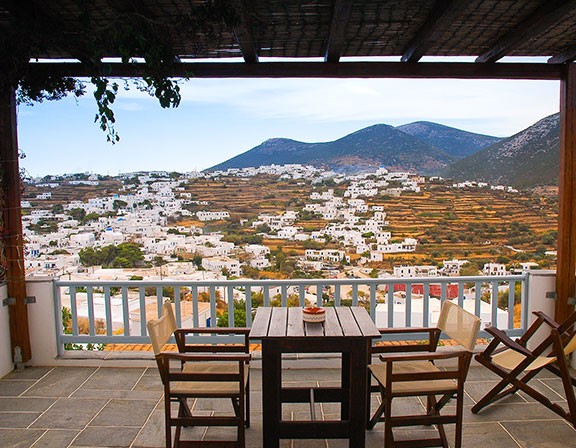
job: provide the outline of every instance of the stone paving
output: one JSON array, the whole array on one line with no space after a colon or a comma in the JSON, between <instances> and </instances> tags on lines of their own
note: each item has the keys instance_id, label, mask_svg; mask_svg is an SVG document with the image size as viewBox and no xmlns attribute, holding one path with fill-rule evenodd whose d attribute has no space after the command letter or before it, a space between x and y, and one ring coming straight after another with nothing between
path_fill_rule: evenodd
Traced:
<instances>
[{"instance_id":1,"label":"stone paving","mask_svg":"<svg viewBox=\"0 0 576 448\"><path fill-rule=\"evenodd\" d=\"M164 447L162 385L156 368L59 367L53 368L35 367L19 372L15 371L0 379L0 448L116 447L145 448ZM576 448L576 430L565 421L532 399L520 393L486 409L479 415L473 415L469 409L496 381L496 376L481 366L473 366L468 376L465 403L464 447L517 448ZM286 369L283 373L283 382L297 385L332 385L338 383L340 373L333 363L310 359L302 363L301 368ZM262 447L262 411L261 372L257 361L251 371L252 425L247 431L247 447ZM543 373L532 383L553 401L566 404L561 395L561 382L550 374ZM331 448L349 446L345 440L285 440L281 447ZM185 428L196 437L204 439L235 438L235 430L224 428ZM232 410L228 400L196 400L193 410L206 414ZM417 398L395 399L395 410L399 413L421 412L424 403ZM309 419L309 405L284 405L283 412L286 419ZM339 404L317 404L316 414L324 419L337 419L339 411ZM383 424L379 423L374 430L367 431L367 447L383 447ZM396 439L410 439L431 431L430 427L396 430ZM379 397L374 395L371 402L374 410Z\"/></svg>"}]
</instances>

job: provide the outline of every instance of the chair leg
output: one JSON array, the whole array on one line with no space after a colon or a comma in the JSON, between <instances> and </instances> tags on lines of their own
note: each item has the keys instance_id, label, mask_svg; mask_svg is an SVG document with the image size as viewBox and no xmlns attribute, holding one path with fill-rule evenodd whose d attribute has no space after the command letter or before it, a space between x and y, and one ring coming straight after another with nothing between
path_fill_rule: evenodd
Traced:
<instances>
[{"instance_id":1,"label":"chair leg","mask_svg":"<svg viewBox=\"0 0 576 448\"><path fill-rule=\"evenodd\" d=\"M375 424L381 421L381 417L385 410L386 405L385 404L384 399L381 404L379 406L370 420L369 420L366 428L370 430L374 428Z\"/></svg>"},{"instance_id":2,"label":"chair leg","mask_svg":"<svg viewBox=\"0 0 576 448\"><path fill-rule=\"evenodd\" d=\"M172 448L171 431L171 409L170 396L165 393L165 434L166 448Z\"/></svg>"},{"instance_id":3,"label":"chair leg","mask_svg":"<svg viewBox=\"0 0 576 448\"><path fill-rule=\"evenodd\" d=\"M471 408L472 413L476 414L482 409L493 401L499 394L504 388L510 384L509 380L506 378L502 380L489 392L476 404Z\"/></svg>"},{"instance_id":4,"label":"chair leg","mask_svg":"<svg viewBox=\"0 0 576 448\"><path fill-rule=\"evenodd\" d=\"M246 428L250 428L250 382L249 378L248 378L245 391L245 406L246 404L245 419L246 423L245 424Z\"/></svg>"},{"instance_id":5,"label":"chair leg","mask_svg":"<svg viewBox=\"0 0 576 448\"><path fill-rule=\"evenodd\" d=\"M384 411L385 415L384 448L393 448L394 444L393 430L392 425L392 412L391 408L392 398L390 395L387 395L383 401L381 406L385 407Z\"/></svg>"}]
</instances>

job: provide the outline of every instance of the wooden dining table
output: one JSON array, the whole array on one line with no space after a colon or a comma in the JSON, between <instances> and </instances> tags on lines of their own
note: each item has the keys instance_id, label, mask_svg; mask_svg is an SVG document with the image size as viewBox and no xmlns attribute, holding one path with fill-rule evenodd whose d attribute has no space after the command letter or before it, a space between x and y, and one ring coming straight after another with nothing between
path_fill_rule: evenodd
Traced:
<instances>
[{"instance_id":1,"label":"wooden dining table","mask_svg":"<svg viewBox=\"0 0 576 448\"><path fill-rule=\"evenodd\" d=\"M257 311L249 336L251 340L261 340L262 347L263 447L278 448L280 439L348 439L350 448L365 447L365 431L368 414L368 375L367 370L372 339L380 337L380 333L365 309L361 307L326 307L326 320L322 323L304 323L302 309L297 307L260 307ZM341 353L341 385L333 387L286 387L282 385L282 356L286 353ZM282 419L282 403L310 403L310 420L287 421ZM317 402L340 403L340 419L327 421L317 420L314 409Z\"/></svg>"}]
</instances>

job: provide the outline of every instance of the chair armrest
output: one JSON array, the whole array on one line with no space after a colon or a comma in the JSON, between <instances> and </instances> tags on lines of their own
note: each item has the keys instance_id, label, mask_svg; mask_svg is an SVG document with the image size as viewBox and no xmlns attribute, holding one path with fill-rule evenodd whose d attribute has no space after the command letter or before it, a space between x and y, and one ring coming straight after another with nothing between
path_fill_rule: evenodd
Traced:
<instances>
[{"instance_id":1,"label":"chair armrest","mask_svg":"<svg viewBox=\"0 0 576 448\"><path fill-rule=\"evenodd\" d=\"M531 351L521 345L512 339L504 332L495 327L490 327L485 329L485 331L492 335L498 341L507 347L524 355L528 357L533 358L534 356Z\"/></svg>"},{"instance_id":2,"label":"chair armrest","mask_svg":"<svg viewBox=\"0 0 576 448\"><path fill-rule=\"evenodd\" d=\"M248 362L252 359L250 354L206 354L184 353L166 352L162 351L156 356L158 357L170 360L176 360L184 362L199 361L223 361L234 362L232 361L241 362Z\"/></svg>"},{"instance_id":3,"label":"chair armrest","mask_svg":"<svg viewBox=\"0 0 576 448\"><path fill-rule=\"evenodd\" d=\"M191 328L187 329L183 328L176 329L174 332L176 334L189 334L193 333L216 334L237 334L248 335L250 331L250 328L242 327L200 327L198 328Z\"/></svg>"},{"instance_id":4,"label":"chair armrest","mask_svg":"<svg viewBox=\"0 0 576 448\"><path fill-rule=\"evenodd\" d=\"M398 328L380 328L378 329L381 334L407 333L419 333L426 332L431 333L440 330L436 328L423 327L419 328L413 327L400 327Z\"/></svg>"},{"instance_id":5,"label":"chair armrest","mask_svg":"<svg viewBox=\"0 0 576 448\"><path fill-rule=\"evenodd\" d=\"M558 328L560 325L550 317L548 315L541 311L533 311L533 314L550 326L553 328Z\"/></svg>"},{"instance_id":6,"label":"chair armrest","mask_svg":"<svg viewBox=\"0 0 576 448\"><path fill-rule=\"evenodd\" d=\"M380 360L384 362L404 361L433 360L447 359L454 358L466 355L471 355L471 353L465 350L449 350L451 351L433 352L427 352L411 354L401 353L388 354L379 356Z\"/></svg>"}]
</instances>

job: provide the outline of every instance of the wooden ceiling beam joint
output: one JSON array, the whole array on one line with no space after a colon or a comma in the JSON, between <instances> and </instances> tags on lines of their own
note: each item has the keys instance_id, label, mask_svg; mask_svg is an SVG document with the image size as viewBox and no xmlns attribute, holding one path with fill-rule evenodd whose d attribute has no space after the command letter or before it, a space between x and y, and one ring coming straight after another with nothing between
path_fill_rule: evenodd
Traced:
<instances>
[{"instance_id":1,"label":"wooden ceiling beam joint","mask_svg":"<svg viewBox=\"0 0 576 448\"><path fill-rule=\"evenodd\" d=\"M455 20L470 3L468 0L437 0L426 20L404 52L401 58L401 62L418 62L434 44L439 35Z\"/></svg>"},{"instance_id":2,"label":"wooden ceiling beam joint","mask_svg":"<svg viewBox=\"0 0 576 448\"><path fill-rule=\"evenodd\" d=\"M234 2L238 15L238 22L234 27L233 32L242 53L245 62L251 64L259 62L258 46L254 38L250 16L244 0L235 0Z\"/></svg>"},{"instance_id":3,"label":"wooden ceiling beam joint","mask_svg":"<svg viewBox=\"0 0 576 448\"><path fill-rule=\"evenodd\" d=\"M332 63L338 62L341 56L343 47L345 40L345 34L352 7L353 0L335 0L334 3L332 18L329 34L326 45L325 62Z\"/></svg>"},{"instance_id":4,"label":"wooden ceiling beam joint","mask_svg":"<svg viewBox=\"0 0 576 448\"><path fill-rule=\"evenodd\" d=\"M508 54L523 42L544 32L559 22L569 14L576 6L576 0L547 0L523 21L513 29L502 36L487 50L478 57L475 62L480 63L488 63L495 62Z\"/></svg>"}]
</instances>

